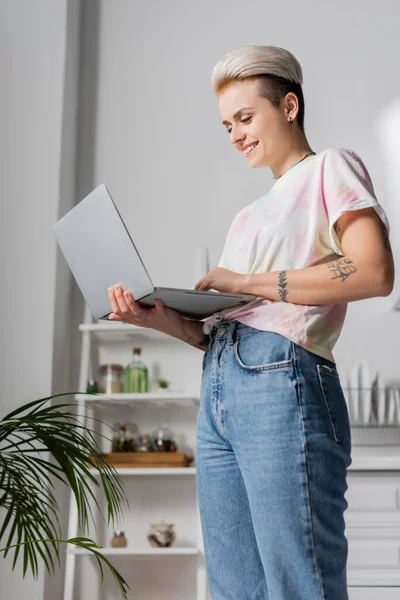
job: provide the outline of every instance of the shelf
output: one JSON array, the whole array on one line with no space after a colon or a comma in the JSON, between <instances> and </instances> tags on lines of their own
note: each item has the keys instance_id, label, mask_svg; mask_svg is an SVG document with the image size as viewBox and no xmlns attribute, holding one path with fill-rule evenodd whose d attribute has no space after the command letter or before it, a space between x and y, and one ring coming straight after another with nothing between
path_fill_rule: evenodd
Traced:
<instances>
[{"instance_id":1,"label":"shelf","mask_svg":"<svg viewBox=\"0 0 400 600\"><path fill-rule=\"evenodd\" d=\"M196 555L200 553L199 549L194 547L175 547L162 548L127 548L116 548L108 547L95 550L105 555L121 556L144 555ZM91 551L81 548L76 548L72 550L68 550L68 554L81 555L92 555Z\"/></svg>"},{"instance_id":2,"label":"shelf","mask_svg":"<svg viewBox=\"0 0 400 600\"><path fill-rule=\"evenodd\" d=\"M131 341L132 338L141 338L162 341L181 341L173 337L153 329L131 325L124 323L110 321L110 322L101 321L96 323L88 324L83 323L79 325L79 330L83 332L91 332L95 340L103 342L116 342Z\"/></svg>"},{"instance_id":3,"label":"shelf","mask_svg":"<svg viewBox=\"0 0 400 600\"><path fill-rule=\"evenodd\" d=\"M125 393L106 395L102 394L77 394L75 397L76 400L85 400L87 404L94 408L109 408L117 406L126 406L131 407L134 405L141 405L146 404L152 406L159 406L160 404L172 406L178 406L187 405L191 403L198 407L200 400L199 396L194 395L181 392L156 392L154 393L148 393L126 394Z\"/></svg>"},{"instance_id":4,"label":"shelf","mask_svg":"<svg viewBox=\"0 0 400 600\"><path fill-rule=\"evenodd\" d=\"M135 476L150 475L154 476L165 475L178 475L182 476L186 475L196 475L196 467L153 467L149 468L139 467L135 467L131 468L116 468L116 471L122 476ZM91 470L92 474L97 477L99 476L99 472L96 470Z\"/></svg>"},{"instance_id":5,"label":"shelf","mask_svg":"<svg viewBox=\"0 0 400 600\"><path fill-rule=\"evenodd\" d=\"M350 471L400 471L400 444L397 446L353 446L351 454L352 458L352 463L349 468Z\"/></svg>"}]
</instances>

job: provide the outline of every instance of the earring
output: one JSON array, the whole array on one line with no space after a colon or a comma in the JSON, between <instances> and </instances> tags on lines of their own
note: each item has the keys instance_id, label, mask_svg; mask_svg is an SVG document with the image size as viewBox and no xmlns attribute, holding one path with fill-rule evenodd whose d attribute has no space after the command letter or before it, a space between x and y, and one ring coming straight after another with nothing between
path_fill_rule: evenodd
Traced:
<instances>
[{"instance_id":1,"label":"earring","mask_svg":"<svg viewBox=\"0 0 400 600\"><path fill-rule=\"evenodd\" d=\"M292 124L293 126L293 121L292 117L289 117L289 120L288 120L291 126Z\"/></svg>"}]
</instances>

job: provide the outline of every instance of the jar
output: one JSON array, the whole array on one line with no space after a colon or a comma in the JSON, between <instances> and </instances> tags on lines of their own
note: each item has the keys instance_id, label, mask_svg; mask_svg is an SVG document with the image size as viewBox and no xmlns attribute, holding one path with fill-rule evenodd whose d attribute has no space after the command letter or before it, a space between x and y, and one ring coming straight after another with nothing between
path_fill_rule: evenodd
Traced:
<instances>
[{"instance_id":1,"label":"jar","mask_svg":"<svg viewBox=\"0 0 400 600\"><path fill-rule=\"evenodd\" d=\"M154 441L156 447L156 451L161 452L171 452L171 447L173 443L172 435L169 428L167 424L163 421L157 432L153 435Z\"/></svg>"},{"instance_id":2,"label":"jar","mask_svg":"<svg viewBox=\"0 0 400 600\"><path fill-rule=\"evenodd\" d=\"M122 384L123 366L119 364L104 364L100 366L100 374L101 376L99 384L100 392L107 394L122 393Z\"/></svg>"},{"instance_id":3,"label":"jar","mask_svg":"<svg viewBox=\"0 0 400 600\"><path fill-rule=\"evenodd\" d=\"M112 441L112 452L134 452L134 446L132 437L130 433L127 429L125 423L117 423L115 427L117 431L114 435Z\"/></svg>"},{"instance_id":4,"label":"jar","mask_svg":"<svg viewBox=\"0 0 400 600\"><path fill-rule=\"evenodd\" d=\"M127 540L123 531L117 530L114 532L114 536L111 541L111 546L115 548L119 548L126 547L127 545Z\"/></svg>"}]
</instances>

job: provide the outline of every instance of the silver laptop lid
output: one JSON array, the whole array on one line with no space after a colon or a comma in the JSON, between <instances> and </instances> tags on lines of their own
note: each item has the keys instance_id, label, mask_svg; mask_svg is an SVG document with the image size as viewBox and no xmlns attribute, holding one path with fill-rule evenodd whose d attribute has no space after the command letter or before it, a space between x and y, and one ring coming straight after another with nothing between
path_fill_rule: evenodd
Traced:
<instances>
[{"instance_id":1,"label":"silver laptop lid","mask_svg":"<svg viewBox=\"0 0 400 600\"><path fill-rule=\"evenodd\" d=\"M137 299L153 292L154 287L133 242L105 185L101 184L80 202L53 226L53 231L64 256L83 295L94 317L99 319L112 312L108 295L108 288L118 283L122 285L123 289L131 291ZM97 265L102 265L100 272Z\"/></svg>"}]
</instances>

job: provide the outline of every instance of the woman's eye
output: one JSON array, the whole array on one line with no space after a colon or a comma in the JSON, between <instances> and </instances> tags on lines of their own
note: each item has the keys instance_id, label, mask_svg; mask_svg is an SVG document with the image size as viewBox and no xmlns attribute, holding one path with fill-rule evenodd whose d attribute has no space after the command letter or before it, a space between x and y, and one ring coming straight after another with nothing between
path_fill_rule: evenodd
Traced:
<instances>
[{"instance_id":1,"label":"woman's eye","mask_svg":"<svg viewBox=\"0 0 400 600\"><path fill-rule=\"evenodd\" d=\"M246 124L250 121L252 117L250 116L245 118L244 118L239 122ZM231 134L232 128L226 128L227 133Z\"/></svg>"}]
</instances>

